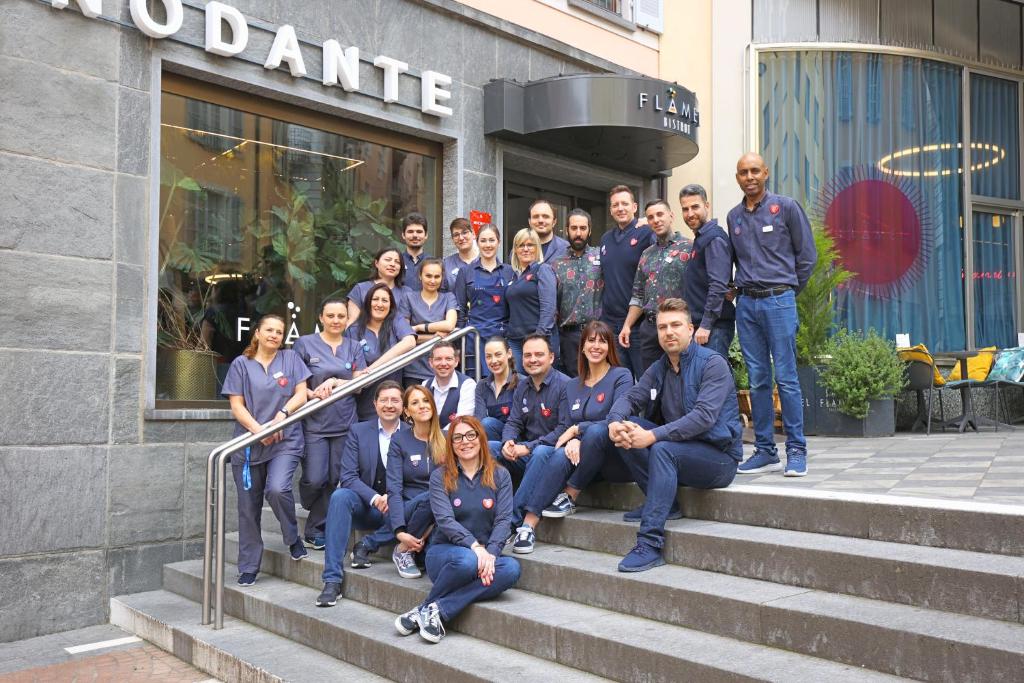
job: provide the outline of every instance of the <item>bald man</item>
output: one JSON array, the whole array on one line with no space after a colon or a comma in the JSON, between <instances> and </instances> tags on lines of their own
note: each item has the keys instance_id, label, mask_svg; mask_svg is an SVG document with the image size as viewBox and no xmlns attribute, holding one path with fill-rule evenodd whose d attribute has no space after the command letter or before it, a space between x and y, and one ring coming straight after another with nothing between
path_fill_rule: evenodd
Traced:
<instances>
[{"instance_id":1,"label":"bald man","mask_svg":"<svg viewBox=\"0 0 1024 683\"><path fill-rule=\"evenodd\" d=\"M736 305L736 321L740 344L749 375L752 413L755 435L755 453L736 470L743 475L783 470L774 441L774 410L772 394L772 367L780 396L786 439L785 476L801 477L807 474L806 445L803 429L803 401L797 375L796 356L796 335L798 324L795 296L807 283L817 259L811 228L804 210L794 199L773 193L767 190L768 168L760 154L747 153L737 163L736 180L745 198L728 213L727 221L736 267L734 281L740 295Z\"/></svg>"}]
</instances>

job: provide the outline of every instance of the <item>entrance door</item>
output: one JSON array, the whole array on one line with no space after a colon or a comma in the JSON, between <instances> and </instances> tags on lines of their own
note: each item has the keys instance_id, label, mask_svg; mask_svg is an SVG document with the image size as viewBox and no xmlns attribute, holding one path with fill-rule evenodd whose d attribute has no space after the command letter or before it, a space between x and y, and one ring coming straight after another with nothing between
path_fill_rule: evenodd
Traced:
<instances>
[{"instance_id":1,"label":"entrance door","mask_svg":"<svg viewBox=\"0 0 1024 683\"><path fill-rule=\"evenodd\" d=\"M507 170L505 174L504 193L503 241L507 251L516 232L528 226L529 208L534 200L542 197L552 203L556 222L555 235L565 238L566 217L573 208L582 208L592 216L592 231L590 243L596 245L605 231L608 217L606 198L601 192L544 178Z\"/></svg>"}]
</instances>

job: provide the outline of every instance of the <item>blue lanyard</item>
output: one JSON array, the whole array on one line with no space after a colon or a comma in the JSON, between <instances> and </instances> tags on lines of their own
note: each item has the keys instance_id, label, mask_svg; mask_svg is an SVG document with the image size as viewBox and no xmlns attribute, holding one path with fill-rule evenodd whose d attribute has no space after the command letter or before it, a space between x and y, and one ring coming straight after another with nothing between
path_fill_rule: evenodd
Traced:
<instances>
[{"instance_id":1,"label":"blue lanyard","mask_svg":"<svg viewBox=\"0 0 1024 683\"><path fill-rule=\"evenodd\" d=\"M242 474L243 490L248 491L252 488L252 483L250 467L250 447L246 447L245 452L245 457Z\"/></svg>"}]
</instances>

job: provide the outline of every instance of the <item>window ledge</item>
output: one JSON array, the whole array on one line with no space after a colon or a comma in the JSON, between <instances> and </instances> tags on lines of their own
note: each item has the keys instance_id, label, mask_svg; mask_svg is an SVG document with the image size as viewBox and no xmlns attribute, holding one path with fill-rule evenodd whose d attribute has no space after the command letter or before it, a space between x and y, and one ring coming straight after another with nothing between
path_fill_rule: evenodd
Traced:
<instances>
[{"instance_id":1,"label":"window ledge","mask_svg":"<svg viewBox=\"0 0 1024 683\"><path fill-rule=\"evenodd\" d=\"M633 22L626 19L619 14L605 9L585 0L567 0L569 7L579 9L621 27L634 31L637 29L637 25Z\"/></svg>"},{"instance_id":2,"label":"window ledge","mask_svg":"<svg viewBox=\"0 0 1024 683\"><path fill-rule=\"evenodd\" d=\"M234 419L229 409L215 409L205 408L203 409L148 409L144 411L144 419L154 421L177 421L190 420L209 421L220 420L229 421Z\"/></svg>"}]
</instances>

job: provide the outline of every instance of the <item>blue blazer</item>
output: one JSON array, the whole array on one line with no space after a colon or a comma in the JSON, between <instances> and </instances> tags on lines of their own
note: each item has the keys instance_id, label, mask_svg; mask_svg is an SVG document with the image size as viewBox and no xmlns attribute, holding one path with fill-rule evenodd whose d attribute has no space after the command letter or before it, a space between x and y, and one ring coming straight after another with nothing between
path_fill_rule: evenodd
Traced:
<instances>
[{"instance_id":1,"label":"blue blazer","mask_svg":"<svg viewBox=\"0 0 1024 683\"><path fill-rule=\"evenodd\" d=\"M368 506L377 493L372 487L378 468L383 465L379 449L378 430L378 417L371 420L360 422L351 427L341 454L340 477L340 486L353 490ZM392 439L400 432L411 428L405 423L400 421L398 430L392 435Z\"/></svg>"}]
</instances>

